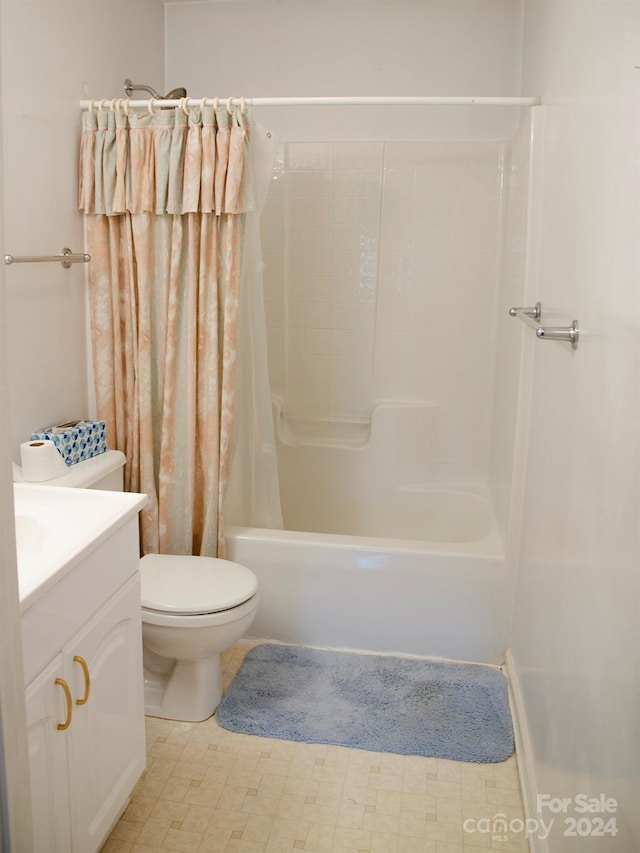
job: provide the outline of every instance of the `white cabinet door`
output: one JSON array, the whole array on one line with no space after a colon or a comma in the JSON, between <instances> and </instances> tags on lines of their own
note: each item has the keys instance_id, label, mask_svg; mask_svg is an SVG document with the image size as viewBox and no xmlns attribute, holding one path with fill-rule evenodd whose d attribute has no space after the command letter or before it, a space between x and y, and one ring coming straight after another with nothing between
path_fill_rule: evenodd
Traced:
<instances>
[{"instance_id":1,"label":"white cabinet door","mask_svg":"<svg viewBox=\"0 0 640 853\"><path fill-rule=\"evenodd\" d=\"M139 579L137 573L78 633L63 651L63 667L68 676L75 702L72 735L69 739L69 777L72 794L72 850L76 853L88 853L96 850L119 815L131 791L145 767L144 704L143 692L141 614Z\"/></svg>"},{"instance_id":2,"label":"white cabinet door","mask_svg":"<svg viewBox=\"0 0 640 853\"><path fill-rule=\"evenodd\" d=\"M70 831L70 801L68 783L67 744L71 734L72 718L67 729L59 730L57 725L65 725L68 719L71 696L66 693L63 683L67 683L63 675L62 654L58 655L31 683L26 690L26 700L34 840L34 853L67 853L71 850Z\"/></svg>"}]
</instances>

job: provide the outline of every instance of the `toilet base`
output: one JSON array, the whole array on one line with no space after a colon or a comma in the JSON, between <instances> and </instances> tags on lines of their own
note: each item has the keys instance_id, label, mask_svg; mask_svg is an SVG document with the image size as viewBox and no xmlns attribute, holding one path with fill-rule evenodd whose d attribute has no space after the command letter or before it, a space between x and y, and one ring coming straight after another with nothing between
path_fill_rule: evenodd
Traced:
<instances>
[{"instance_id":1,"label":"toilet base","mask_svg":"<svg viewBox=\"0 0 640 853\"><path fill-rule=\"evenodd\" d=\"M197 661L176 661L164 671L157 671L145 665L144 670L144 687L145 715L184 722L200 722L212 716L221 700L223 693L221 664L219 655L215 654ZM147 650L144 657L149 657Z\"/></svg>"}]
</instances>

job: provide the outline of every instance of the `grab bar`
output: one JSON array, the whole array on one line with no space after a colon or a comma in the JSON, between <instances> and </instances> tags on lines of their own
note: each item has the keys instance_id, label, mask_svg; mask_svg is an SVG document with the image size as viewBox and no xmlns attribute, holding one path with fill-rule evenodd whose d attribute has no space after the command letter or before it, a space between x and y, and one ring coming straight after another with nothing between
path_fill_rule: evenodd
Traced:
<instances>
[{"instance_id":1,"label":"grab bar","mask_svg":"<svg viewBox=\"0 0 640 853\"><path fill-rule=\"evenodd\" d=\"M68 248L64 248L60 255L24 256L15 256L8 254L4 256L4 264L9 265L16 263L31 263L54 262L60 262L63 268L69 268L74 263L88 263L91 259L90 254L84 253L74 253Z\"/></svg>"},{"instance_id":2,"label":"grab bar","mask_svg":"<svg viewBox=\"0 0 640 853\"><path fill-rule=\"evenodd\" d=\"M536 335L539 339L548 340L566 341L571 343L573 350L578 347L579 333L578 320L573 320L571 326L567 327L556 327L542 326L539 322L541 318L542 308L541 304L538 300L533 307L512 307L509 311L510 316L517 317L535 330Z\"/></svg>"}]
</instances>

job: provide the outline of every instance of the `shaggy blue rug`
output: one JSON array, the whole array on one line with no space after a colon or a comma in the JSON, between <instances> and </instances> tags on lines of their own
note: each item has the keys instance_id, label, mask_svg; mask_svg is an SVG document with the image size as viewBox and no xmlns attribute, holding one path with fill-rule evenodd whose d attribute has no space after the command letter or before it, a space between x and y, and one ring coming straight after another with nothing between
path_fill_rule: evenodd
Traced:
<instances>
[{"instance_id":1,"label":"shaggy blue rug","mask_svg":"<svg viewBox=\"0 0 640 853\"><path fill-rule=\"evenodd\" d=\"M506 679L500 671L479 665L456 664L387 656L332 651L276 644L261 644L249 652L216 712L218 724L231 731L297 741L332 744L397 754L431 756L470 762L499 762L510 756L514 748L513 730L508 702Z\"/></svg>"}]
</instances>

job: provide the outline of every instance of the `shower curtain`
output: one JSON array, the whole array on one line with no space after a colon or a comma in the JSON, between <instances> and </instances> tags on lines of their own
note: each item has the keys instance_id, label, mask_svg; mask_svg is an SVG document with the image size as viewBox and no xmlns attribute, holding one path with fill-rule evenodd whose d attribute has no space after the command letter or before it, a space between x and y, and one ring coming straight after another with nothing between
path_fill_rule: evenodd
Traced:
<instances>
[{"instance_id":1,"label":"shower curtain","mask_svg":"<svg viewBox=\"0 0 640 853\"><path fill-rule=\"evenodd\" d=\"M267 333L264 302L263 269L260 234L260 218L267 196L280 143L275 133L256 122L251 123L251 149L254 178L256 210L247 214L246 222L238 321L238 380L236 449L225 506L225 517L233 524L259 528L282 529L283 525L280 496L270 383L267 360Z\"/></svg>"},{"instance_id":2,"label":"shower curtain","mask_svg":"<svg viewBox=\"0 0 640 853\"><path fill-rule=\"evenodd\" d=\"M238 363L238 329L243 240L247 213L255 209L248 119L237 112L204 107L186 114L181 108L126 114L118 109L85 112L80 157L79 208L85 212L88 248L92 258L89 268L90 309L97 415L107 422L108 443L126 454L125 489L147 493L149 500L141 515L142 553L224 555L223 511L237 431Z\"/></svg>"}]
</instances>

